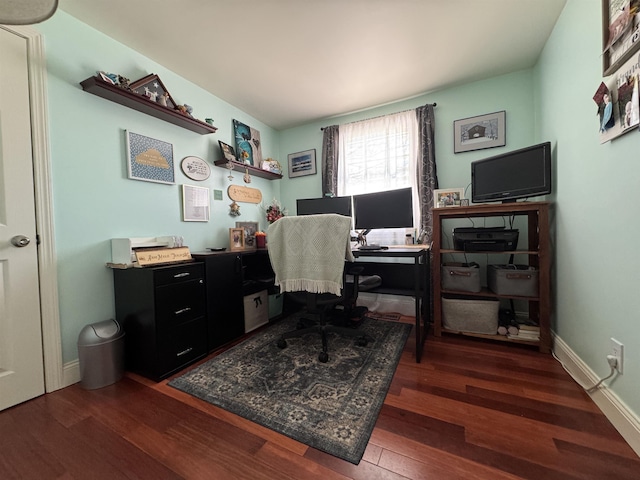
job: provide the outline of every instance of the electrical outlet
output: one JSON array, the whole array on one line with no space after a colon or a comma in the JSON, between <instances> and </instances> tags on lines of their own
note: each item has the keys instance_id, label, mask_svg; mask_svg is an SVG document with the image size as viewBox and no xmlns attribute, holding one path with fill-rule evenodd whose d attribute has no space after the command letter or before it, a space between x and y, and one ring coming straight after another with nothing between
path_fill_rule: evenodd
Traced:
<instances>
[{"instance_id":1,"label":"electrical outlet","mask_svg":"<svg viewBox=\"0 0 640 480\"><path fill-rule=\"evenodd\" d=\"M616 369L619 373L623 373L623 355L624 347L622 343L611 337L611 354L615 357L617 362Z\"/></svg>"}]
</instances>

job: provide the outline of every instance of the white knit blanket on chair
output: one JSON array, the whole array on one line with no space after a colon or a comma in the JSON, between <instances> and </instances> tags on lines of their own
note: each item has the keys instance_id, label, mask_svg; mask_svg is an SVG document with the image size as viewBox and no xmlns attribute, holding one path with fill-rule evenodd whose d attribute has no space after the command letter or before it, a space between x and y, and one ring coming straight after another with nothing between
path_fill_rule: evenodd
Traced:
<instances>
[{"instance_id":1,"label":"white knit blanket on chair","mask_svg":"<svg viewBox=\"0 0 640 480\"><path fill-rule=\"evenodd\" d=\"M344 264L345 260L354 261L350 246L351 218L335 214L320 215L294 216L281 218L269 226L267 232L268 250L272 267L275 273L275 284L280 287L281 292L307 291L313 293L331 293L340 296L342 286Z\"/></svg>"}]
</instances>

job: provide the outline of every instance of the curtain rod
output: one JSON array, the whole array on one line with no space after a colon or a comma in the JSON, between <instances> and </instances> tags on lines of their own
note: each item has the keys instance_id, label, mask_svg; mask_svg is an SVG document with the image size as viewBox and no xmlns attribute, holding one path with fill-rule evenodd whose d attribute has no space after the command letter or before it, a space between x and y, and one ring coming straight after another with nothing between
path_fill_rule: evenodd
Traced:
<instances>
[{"instance_id":1,"label":"curtain rod","mask_svg":"<svg viewBox=\"0 0 640 480\"><path fill-rule=\"evenodd\" d=\"M398 113L403 113L408 111L415 110L415 108L413 109L409 109L402 111L396 112L389 114L381 115L374 117L373 117L366 119L359 120L351 122L348 122L344 124L343 125L365 121L383 117L388 115L392 115ZM430 104L434 107L438 106L436 102ZM321 127L320 130L323 131L323 130L328 127Z\"/></svg>"}]
</instances>

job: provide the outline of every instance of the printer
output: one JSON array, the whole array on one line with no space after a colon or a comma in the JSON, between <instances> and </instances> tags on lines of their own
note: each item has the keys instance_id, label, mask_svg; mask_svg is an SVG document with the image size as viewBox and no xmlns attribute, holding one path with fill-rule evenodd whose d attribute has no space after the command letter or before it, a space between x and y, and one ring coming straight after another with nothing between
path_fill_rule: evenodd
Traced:
<instances>
[{"instance_id":1,"label":"printer","mask_svg":"<svg viewBox=\"0 0 640 480\"><path fill-rule=\"evenodd\" d=\"M169 248L182 247L184 240L182 236L159 236L160 237L116 238L111 239L112 265L132 266L137 263L135 252L138 249L163 248Z\"/></svg>"},{"instance_id":2,"label":"printer","mask_svg":"<svg viewBox=\"0 0 640 480\"><path fill-rule=\"evenodd\" d=\"M511 251L517 248L519 233L518 229L506 229L503 227L459 227L453 229L453 241L455 249L469 252L492 251Z\"/></svg>"}]
</instances>

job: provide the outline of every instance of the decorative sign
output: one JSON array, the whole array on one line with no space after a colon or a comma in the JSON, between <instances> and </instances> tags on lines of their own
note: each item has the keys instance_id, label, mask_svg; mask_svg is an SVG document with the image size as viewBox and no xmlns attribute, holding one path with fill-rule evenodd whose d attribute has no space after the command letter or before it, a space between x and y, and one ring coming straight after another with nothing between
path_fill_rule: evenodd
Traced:
<instances>
[{"instance_id":1,"label":"decorative sign","mask_svg":"<svg viewBox=\"0 0 640 480\"><path fill-rule=\"evenodd\" d=\"M135 253L137 261L140 266L154 265L183 262L192 260L192 258L188 247L178 247L174 248L153 249L145 250L136 250Z\"/></svg>"},{"instance_id":2,"label":"decorative sign","mask_svg":"<svg viewBox=\"0 0 640 480\"><path fill-rule=\"evenodd\" d=\"M229 186L227 191L229 198L235 201L242 202L252 203L259 204L262 200L262 192L258 189L243 186L233 185Z\"/></svg>"},{"instance_id":3,"label":"decorative sign","mask_svg":"<svg viewBox=\"0 0 640 480\"><path fill-rule=\"evenodd\" d=\"M129 178L133 179L160 183L171 184L175 183L174 170L173 148L172 144L138 134L130 131L126 131L127 143L127 161Z\"/></svg>"},{"instance_id":4,"label":"decorative sign","mask_svg":"<svg viewBox=\"0 0 640 480\"><path fill-rule=\"evenodd\" d=\"M182 160L181 164L181 168L184 174L188 177L193 180L200 181L206 180L210 175L211 171L209 165L205 161L198 157L192 156L187 156Z\"/></svg>"}]
</instances>

